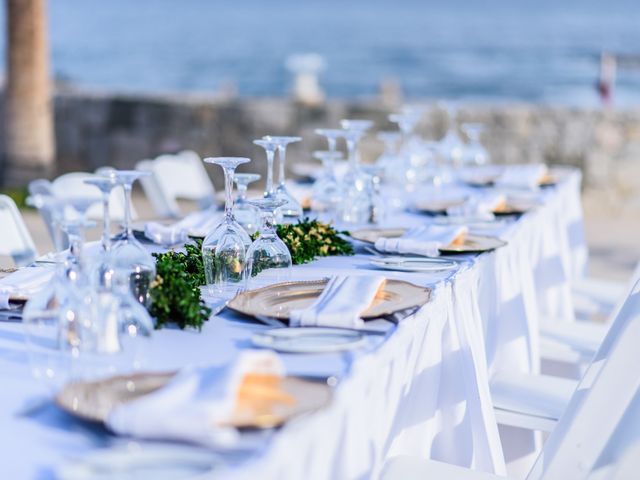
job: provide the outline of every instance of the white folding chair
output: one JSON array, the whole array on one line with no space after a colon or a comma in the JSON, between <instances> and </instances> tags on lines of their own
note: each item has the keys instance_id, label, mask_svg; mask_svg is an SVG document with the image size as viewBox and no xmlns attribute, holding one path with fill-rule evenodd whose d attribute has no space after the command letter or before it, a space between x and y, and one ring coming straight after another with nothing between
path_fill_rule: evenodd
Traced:
<instances>
[{"instance_id":1,"label":"white folding chair","mask_svg":"<svg viewBox=\"0 0 640 480\"><path fill-rule=\"evenodd\" d=\"M140 182L144 192L157 216L160 217L173 217L177 216L174 207L168 202L158 181L153 171L153 160L146 159L139 161L136 165L136 170L149 172L152 174L140 178Z\"/></svg>"},{"instance_id":2,"label":"white folding chair","mask_svg":"<svg viewBox=\"0 0 640 480\"><path fill-rule=\"evenodd\" d=\"M625 301L629 293L640 278L640 261L634 271L624 293L618 300L616 304L612 309L606 322L602 323L590 322L562 322L542 321L540 329L541 337L540 345L543 371L558 372L567 372L567 376L576 376L580 378L586 366L597 350Z\"/></svg>"},{"instance_id":3,"label":"white folding chair","mask_svg":"<svg viewBox=\"0 0 640 480\"><path fill-rule=\"evenodd\" d=\"M61 251L69 247L67 235L61 230L55 219L55 214L49 203L45 202L38 202L33 205L37 208L40 215L47 228L50 237L56 251ZM52 198L54 195L50 181L45 179L37 179L30 182L28 186L28 190L31 197Z\"/></svg>"},{"instance_id":4,"label":"white folding chair","mask_svg":"<svg viewBox=\"0 0 640 480\"><path fill-rule=\"evenodd\" d=\"M95 174L83 172L73 172L64 174L52 181L52 190L55 197L63 199L82 196L83 197L95 198L96 203L91 206L87 213L87 218L92 219L102 219L103 213L101 202L102 202L102 194L96 187L84 183L84 180L94 178ZM124 197L121 189L114 189L111 194L110 199L110 219L122 221L124 218Z\"/></svg>"},{"instance_id":5,"label":"white folding chair","mask_svg":"<svg viewBox=\"0 0 640 480\"><path fill-rule=\"evenodd\" d=\"M0 225L2 225L2 232L0 235L0 255L11 256L15 264L20 267L27 265L33 262L37 256L37 251L34 242L14 201L9 197L5 195L0 195Z\"/></svg>"},{"instance_id":6,"label":"white folding chair","mask_svg":"<svg viewBox=\"0 0 640 480\"><path fill-rule=\"evenodd\" d=\"M215 191L203 163L195 152L189 151L184 151L174 155L162 155L156 158L150 166L156 181L157 186L164 199L165 207L170 213L170 217L180 217L181 213L176 199L183 199L196 201L201 209L209 208L215 201Z\"/></svg>"},{"instance_id":7,"label":"white folding chair","mask_svg":"<svg viewBox=\"0 0 640 480\"><path fill-rule=\"evenodd\" d=\"M636 368L640 363L640 349L637 345L640 334L640 282L638 282L622 307L608 333L567 404L561 417L552 431L527 477L530 480L549 479L626 478L625 473L632 472L635 477L640 467L640 460L637 455L640 438L640 376ZM499 477L433 461L411 457L400 456L392 459L383 467L382 479L454 478L471 480L495 478Z\"/></svg>"}]
</instances>

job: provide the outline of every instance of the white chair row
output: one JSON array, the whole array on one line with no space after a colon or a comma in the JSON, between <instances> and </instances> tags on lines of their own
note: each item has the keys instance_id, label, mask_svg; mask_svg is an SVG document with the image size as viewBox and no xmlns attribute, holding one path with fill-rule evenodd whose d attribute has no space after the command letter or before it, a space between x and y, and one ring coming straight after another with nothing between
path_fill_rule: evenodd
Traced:
<instances>
[{"instance_id":1,"label":"white chair row","mask_svg":"<svg viewBox=\"0 0 640 480\"><path fill-rule=\"evenodd\" d=\"M163 154L152 160L142 160L136 164L136 169L151 172L152 175L142 178L141 183L146 195L150 202L157 216L175 218L182 216L177 200L184 199L197 202L201 209L207 208L215 203L215 190L202 161L198 154L190 150L186 150L175 154Z\"/></svg>"},{"instance_id":2,"label":"white chair row","mask_svg":"<svg viewBox=\"0 0 640 480\"><path fill-rule=\"evenodd\" d=\"M28 187L31 197L40 197L45 200L39 203L37 207L50 235L56 250L61 250L68 247L66 236L60 229L56 221L56 214L46 200L47 197L65 199L77 197L90 198L95 198L95 202L87 212L87 218L94 220L102 219L103 213L101 192L93 186L86 184L85 180L95 177L101 172L109 170L109 167L104 167L98 170L96 174L84 172L75 172L64 174L52 181L41 179L31 181ZM120 221L124 219L125 202L123 187L115 187L112 192L110 198L110 216L112 220ZM66 217L74 215L69 210L61 213ZM134 220L137 215L132 205L131 215Z\"/></svg>"},{"instance_id":3,"label":"white chair row","mask_svg":"<svg viewBox=\"0 0 640 480\"><path fill-rule=\"evenodd\" d=\"M629 292L640 279L640 262L639 262L628 283L615 303L610 309L608 317L604 322L585 321L567 322L552 321L548 319L541 321L541 342L540 342L543 371L547 371L562 374L571 378L580 378L591 359L607 333Z\"/></svg>"},{"instance_id":4,"label":"white chair row","mask_svg":"<svg viewBox=\"0 0 640 480\"><path fill-rule=\"evenodd\" d=\"M609 478L618 479L635 478L640 467L640 377L636 366L640 364L640 349L637 345L640 334L640 282L636 282L620 309L580 382L539 375L521 375L517 378L496 378L491 386L499 422L513 426L551 432L541 452L528 475L527 479L582 479ZM412 457L396 457L388 462L383 471L382 479L448 478L473 479L501 478L493 475L477 472L438 462Z\"/></svg>"}]
</instances>

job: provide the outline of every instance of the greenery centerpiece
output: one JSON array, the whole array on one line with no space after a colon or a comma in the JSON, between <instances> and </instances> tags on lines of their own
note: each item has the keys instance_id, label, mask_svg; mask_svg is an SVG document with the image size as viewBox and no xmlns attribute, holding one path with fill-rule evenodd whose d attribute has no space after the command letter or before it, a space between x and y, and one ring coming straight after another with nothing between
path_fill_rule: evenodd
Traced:
<instances>
[{"instance_id":1,"label":"greenery centerpiece","mask_svg":"<svg viewBox=\"0 0 640 480\"><path fill-rule=\"evenodd\" d=\"M202 255L202 239L194 239L193 243L186 243L184 252L171 251L153 254L156 260L156 278L152 285L150 314L157 319L156 327L161 328L171 323L175 323L182 329L189 327L200 330L212 312L200 297L200 286L206 285L205 272ZM353 255L352 245L341 236L349 233L338 231L330 225L306 218L297 223L277 226L277 234L290 251L293 265L308 263L316 257L338 255Z\"/></svg>"}]
</instances>

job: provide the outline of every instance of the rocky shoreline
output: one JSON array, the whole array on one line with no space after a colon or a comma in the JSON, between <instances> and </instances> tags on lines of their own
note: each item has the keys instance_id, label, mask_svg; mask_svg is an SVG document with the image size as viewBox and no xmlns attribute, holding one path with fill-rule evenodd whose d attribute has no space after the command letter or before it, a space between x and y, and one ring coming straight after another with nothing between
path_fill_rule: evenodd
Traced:
<instances>
[{"instance_id":1,"label":"rocky shoreline","mask_svg":"<svg viewBox=\"0 0 640 480\"><path fill-rule=\"evenodd\" d=\"M316 127L336 126L340 118L372 118L379 129L392 129L386 117L395 108L373 99L369 101L330 100L320 106L305 106L284 98L221 98L209 95L189 94L137 94L99 93L75 90L58 92L54 99L57 149L57 173L74 170L92 170L106 164L129 169L138 161L168 151L189 148L203 155L239 155L254 158L251 170L263 170L264 155L250 140L266 134L294 134L303 136L305 142L291 148L291 162L310 161L313 150L325 147L323 140L312 133ZM610 111L522 104L482 105L460 106L459 122L478 121L487 125L483 140L495 163L538 162L575 165L583 169L586 188L608 191L640 204L640 149L640 110ZM434 107L426 114L422 127L425 137L436 139L442 136L446 125L446 114ZM372 139L363 144L363 161L371 161L380 153L381 145Z\"/></svg>"}]
</instances>

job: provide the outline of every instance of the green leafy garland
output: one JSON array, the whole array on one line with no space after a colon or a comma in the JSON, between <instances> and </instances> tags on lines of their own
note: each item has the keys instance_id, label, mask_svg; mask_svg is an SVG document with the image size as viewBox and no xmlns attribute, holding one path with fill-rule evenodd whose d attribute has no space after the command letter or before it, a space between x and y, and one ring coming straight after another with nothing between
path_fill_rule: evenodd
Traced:
<instances>
[{"instance_id":1,"label":"green leafy garland","mask_svg":"<svg viewBox=\"0 0 640 480\"><path fill-rule=\"evenodd\" d=\"M200 297L200 286L206 284L202 254L202 239L195 239L193 244L185 244L186 253L171 251L155 255L157 275L151 289L151 301L150 314L157 319L156 327L161 328L170 323L175 323L181 328L192 327L200 330L212 312ZM353 255L352 245L339 235L349 232L340 232L329 225L305 218L296 224L281 225L277 226L277 233L289 249L294 265L307 263L320 256L343 255Z\"/></svg>"},{"instance_id":2,"label":"green leafy garland","mask_svg":"<svg viewBox=\"0 0 640 480\"><path fill-rule=\"evenodd\" d=\"M156 278L150 291L152 304L149 310L151 315L157 319L156 328L160 328L170 323L175 323L182 329L190 327L201 329L204 323L209 318L211 311L200 297L200 286L206 284L201 251L202 240L196 240L194 244L185 244L186 253L171 251L153 255L156 259Z\"/></svg>"},{"instance_id":3,"label":"green leafy garland","mask_svg":"<svg viewBox=\"0 0 640 480\"><path fill-rule=\"evenodd\" d=\"M292 261L294 265L307 263L311 261L316 257L339 255L353 255L353 248L351 244L339 235L348 235L347 231L339 232L331 226L317 221L306 218L295 224L277 225L277 233L280 239L285 243L289 250L292 257Z\"/></svg>"}]
</instances>

